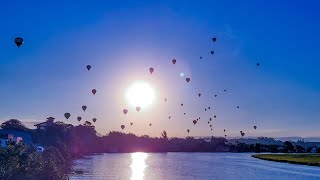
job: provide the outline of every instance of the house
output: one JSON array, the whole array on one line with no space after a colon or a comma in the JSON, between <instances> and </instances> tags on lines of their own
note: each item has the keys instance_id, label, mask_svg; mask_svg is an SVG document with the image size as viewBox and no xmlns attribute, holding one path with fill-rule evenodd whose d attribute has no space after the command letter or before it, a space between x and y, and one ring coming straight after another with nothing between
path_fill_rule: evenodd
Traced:
<instances>
[{"instance_id":1,"label":"house","mask_svg":"<svg viewBox=\"0 0 320 180\"><path fill-rule=\"evenodd\" d=\"M52 117L48 117L46 122L44 122L37 124L33 125L37 127L37 129L46 130L46 129L54 124L54 119L56 119Z\"/></svg>"},{"instance_id":2,"label":"house","mask_svg":"<svg viewBox=\"0 0 320 180\"><path fill-rule=\"evenodd\" d=\"M6 147L7 140L8 141L12 141L17 143L22 142L28 145L30 145L32 142L31 131L20 129L8 128L6 129L1 129L0 132L1 147Z\"/></svg>"}]
</instances>

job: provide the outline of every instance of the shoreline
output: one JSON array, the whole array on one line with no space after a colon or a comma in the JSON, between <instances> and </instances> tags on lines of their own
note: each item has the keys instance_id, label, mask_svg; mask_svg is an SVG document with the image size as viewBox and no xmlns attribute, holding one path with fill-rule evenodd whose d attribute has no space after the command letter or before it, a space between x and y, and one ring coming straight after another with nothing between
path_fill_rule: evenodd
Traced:
<instances>
[{"instance_id":1,"label":"shoreline","mask_svg":"<svg viewBox=\"0 0 320 180\"><path fill-rule=\"evenodd\" d=\"M310 166L316 166L320 167L320 154L255 154L251 156L254 158L256 158L262 160L277 162L293 164L305 165ZM318 162L311 162L313 161L317 160L316 161Z\"/></svg>"}]
</instances>

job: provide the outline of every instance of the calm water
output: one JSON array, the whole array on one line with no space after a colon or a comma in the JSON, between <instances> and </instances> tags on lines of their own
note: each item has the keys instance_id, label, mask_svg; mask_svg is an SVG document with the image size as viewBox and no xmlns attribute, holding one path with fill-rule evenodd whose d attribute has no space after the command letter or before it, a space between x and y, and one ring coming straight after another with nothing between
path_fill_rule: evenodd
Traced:
<instances>
[{"instance_id":1,"label":"calm water","mask_svg":"<svg viewBox=\"0 0 320 180\"><path fill-rule=\"evenodd\" d=\"M231 153L129 153L127 154L100 154L88 156L83 159L75 161L73 169L85 171L80 175L70 175L70 179L88 179L137 180L210 180L214 179L223 180L240 180L245 179L260 180L305 180L320 180L320 168L308 166L273 162L256 159L251 157L251 154Z\"/></svg>"}]
</instances>

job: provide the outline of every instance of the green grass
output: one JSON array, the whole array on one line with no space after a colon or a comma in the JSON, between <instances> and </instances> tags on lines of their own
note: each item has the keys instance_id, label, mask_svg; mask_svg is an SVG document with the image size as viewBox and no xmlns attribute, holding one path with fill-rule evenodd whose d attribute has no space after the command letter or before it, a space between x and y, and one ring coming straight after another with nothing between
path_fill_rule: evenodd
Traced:
<instances>
[{"instance_id":1,"label":"green grass","mask_svg":"<svg viewBox=\"0 0 320 180\"><path fill-rule=\"evenodd\" d=\"M315 166L320 166L320 154L255 154L257 155L252 155L252 157L264 160L274 161L279 162L283 162L297 164L301 164Z\"/></svg>"}]
</instances>

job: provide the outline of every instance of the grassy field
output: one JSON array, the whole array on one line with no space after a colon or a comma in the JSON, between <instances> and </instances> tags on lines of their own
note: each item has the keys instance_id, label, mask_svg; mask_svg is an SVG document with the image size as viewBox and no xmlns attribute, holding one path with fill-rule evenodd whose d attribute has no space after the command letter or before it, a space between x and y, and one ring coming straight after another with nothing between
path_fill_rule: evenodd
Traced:
<instances>
[{"instance_id":1,"label":"grassy field","mask_svg":"<svg viewBox=\"0 0 320 180\"><path fill-rule=\"evenodd\" d=\"M252 155L252 157L264 160L274 161L279 162L284 162L288 163L299 164L315 166L320 166L320 154L255 154L257 155Z\"/></svg>"}]
</instances>

